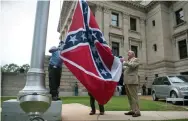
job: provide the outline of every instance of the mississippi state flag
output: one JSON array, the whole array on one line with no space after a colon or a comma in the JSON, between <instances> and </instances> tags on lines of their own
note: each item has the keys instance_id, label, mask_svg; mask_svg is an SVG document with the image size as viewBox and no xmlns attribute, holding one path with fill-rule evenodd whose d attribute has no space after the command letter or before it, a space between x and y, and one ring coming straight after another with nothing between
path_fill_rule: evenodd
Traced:
<instances>
[{"instance_id":1,"label":"mississippi state flag","mask_svg":"<svg viewBox=\"0 0 188 121\"><path fill-rule=\"evenodd\" d=\"M108 46L106 41L96 22L95 18L90 9L86 1L82 0L77 2L76 6L70 27L65 40L65 44L61 53L61 58L63 59L64 63L68 68L74 75L85 87L92 96L97 100L99 104L106 104L110 99L113 95L122 72L122 65L119 58L115 57L112 53L110 47Z\"/></svg>"}]
</instances>

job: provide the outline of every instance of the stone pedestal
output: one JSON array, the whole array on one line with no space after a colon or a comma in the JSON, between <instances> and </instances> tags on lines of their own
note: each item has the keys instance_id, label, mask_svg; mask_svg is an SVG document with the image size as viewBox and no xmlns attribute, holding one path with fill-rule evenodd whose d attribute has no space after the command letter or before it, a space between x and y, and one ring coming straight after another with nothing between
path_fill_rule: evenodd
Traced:
<instances>
[{"instance_id":1,"label":"stone pedestal","mask_svg":"<svg viewBox=\"0 0 188 121\"><path fill-rule=\"evenodd\" d=\"M2 115L2 121L28 121L28 114L27 116L21 108L20 109L19 101L15 100L17 99L12 99L10 100L4 101L2 105L2 112L1 117ZM52 101L50 108L43 114L43 118L47 121L59 121L63 120L61 118L62 105L62 101L61 100L59 101Z\"/></svg>"}]
</instances>

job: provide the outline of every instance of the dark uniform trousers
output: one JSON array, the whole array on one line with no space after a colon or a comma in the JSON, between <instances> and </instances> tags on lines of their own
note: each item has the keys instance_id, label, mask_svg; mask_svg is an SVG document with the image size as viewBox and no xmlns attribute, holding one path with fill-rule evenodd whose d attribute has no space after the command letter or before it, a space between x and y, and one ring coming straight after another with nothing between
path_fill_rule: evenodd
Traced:
<instances>
[{"instance_id":1,"label":"dark uniform trousers","mask_svg":"<svg viewBox=\"0 0 188 121\"><path fill-rule=\"evenodd\" d=\"M62 67L56 67L56 69L53 65L49 65L48 71L49 73L49 83L50 93L52 96L53 97L57 96L58 98L59 91L58 91L60 84L61 77Z\"/></svg>"},{"instance_id":2,"label":"dark uniform trousers","mask_svg":"<svg viewBox=\"0 0 188 121\"><path fill-rule=\"evenodd\" d=\"M96 112L95 105L95 100L93 96L89 93L88 93L90 97L90 107L91 105L92 112ZM98 103L100 112L104 112L104 106L99 104Z\"/></svg>"}]
</instances>

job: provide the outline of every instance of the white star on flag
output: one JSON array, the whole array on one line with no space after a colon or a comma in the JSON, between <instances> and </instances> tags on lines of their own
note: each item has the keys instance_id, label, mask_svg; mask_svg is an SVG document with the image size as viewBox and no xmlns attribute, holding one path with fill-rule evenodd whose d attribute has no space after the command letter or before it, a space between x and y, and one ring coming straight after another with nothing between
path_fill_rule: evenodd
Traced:
<instances>
[{"instance_id":1,"label":"white star on flag","mask_svg":"<svg viewBox=\"0 0 188 121\"><path fill-rule=\"evenodd\" d=\"M92 36L89 32L89 37L87 37L91 40L92 40Z\"/></svg>"},{"instance_id":2,"label":"white star on flag","mask_svg":"<svg viewBox=\"0 0 188 121\"><path fill-rule=\"evenodd\" d=\"M100 70L103 72L100 72L106 76L107 72L103 69Z\"/></svg>"},{"instance_id":3,"label":"white star on flag","mask_svg":"<svg viewBox=\"0 0 188 121\"><path fill-rule=\"evenodd\" d=\"M104 35L103 37L101 34L100 39L101 37L104 43L105 40Z\"/></svg>"},{"instance_id":4,"label":"white star on flag","mask_svg":"<svg viewBox=\"0 0 188 121\"><path fill-rule=\"evenodd\" d=\"M96 60L97 65L98 64L99 65L101 63L98 57Z\"/></svg>"},{"instance_id":5,"label":"white star on flag","mask_svg":"<svg viewBox=\"0 0 188 121\"><path fill-rule=\"evenodd\" d=\"M93 53L97 52L96 51L95 47L93 47L91 48Z\"/></svg>"},{"instance_id":6,"label":"white star on flag","mask_svg":"<svg viewBox=\"0 0 188 121\"><path fill-rule=\"evenodd\" d=\"M74 44L74 42L79 40L76 39L76 34L75 36L71 37L73 36L70 36L70 41L73 42L73 46Z\"/></svg>"},{"instance_id":7,"label":"white star on flag","mask_svg":"<svg viewBox=\"0 0 188 121\"><path fill-rule=\"evenodd\" d=\"M96 38L97 38L96 35L98 33L93 33L92 31L92 35Z\"/></svg>"},{"instance_id":8,"label":"white star on flag","mask_svg":"<svg viewBox=\"0 0 188 121\"><path fill-rule=\"evenodd\" d=\"M84 14L87 14L87 8L85 8Z\"/></svg>"},{"instance_id":9,"label":"white star on flag","mask_svg":"<svg viewBox=\"0 0 188 121\"><path fill-rule=\"evenodd\" d=\"M88 38L85 37L85 33L83 33L81 37L82 37L83 40Z\"/></svg>"}]
</instances>

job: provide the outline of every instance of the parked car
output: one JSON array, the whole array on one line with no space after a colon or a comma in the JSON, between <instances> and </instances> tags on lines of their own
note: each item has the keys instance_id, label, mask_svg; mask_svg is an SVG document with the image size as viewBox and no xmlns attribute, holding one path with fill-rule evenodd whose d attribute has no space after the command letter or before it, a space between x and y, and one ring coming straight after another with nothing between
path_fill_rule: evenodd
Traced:
<instances>
[{"instance_id":1,"label":"parked car","mask_svg":"<svg viewBox=\"0 0 188 121\"><path fill-rule=\"evenodd\" d=\"M188 75L178 75L174 76L167 76L159 77L155 79L154 80L152 84L152 97L154 101L157 101L159 99L165 99L170 97L173 98L181 98L188 99ZM177 104L178 102L176 101L172 101L173 104Z\"/></svg>"}]
</instances>

